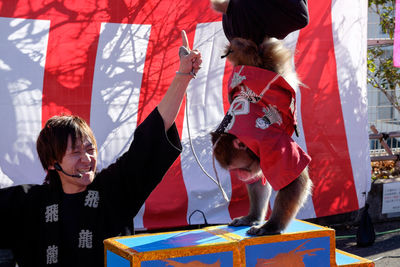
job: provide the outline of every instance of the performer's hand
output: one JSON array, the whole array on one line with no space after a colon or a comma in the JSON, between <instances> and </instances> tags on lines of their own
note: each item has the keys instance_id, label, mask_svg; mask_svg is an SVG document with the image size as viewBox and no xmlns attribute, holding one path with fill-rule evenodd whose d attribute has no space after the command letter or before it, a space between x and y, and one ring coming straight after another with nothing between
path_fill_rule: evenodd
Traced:
<instances>
[{"instance_id":1,"label":"performer's hand","mask_svg":"<svg viewBox=\"0 0 400 267\"><path fill-rule=\"evenodd\" d=\"M183 29L182 31L182 45L179 50L180 64L179 69L179 73L183 74L187 74L191 73L195 76L201 67L202 60L200 51L196 49L192 50L190 48L186 33Z\"/></svg>"}]
</instances>

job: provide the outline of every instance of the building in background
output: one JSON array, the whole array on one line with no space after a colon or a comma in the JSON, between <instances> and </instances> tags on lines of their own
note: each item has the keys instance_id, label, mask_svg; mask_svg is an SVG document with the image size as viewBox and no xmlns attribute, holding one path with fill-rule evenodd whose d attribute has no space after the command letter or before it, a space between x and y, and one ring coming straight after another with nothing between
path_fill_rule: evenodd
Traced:
<instances>
[{"instance_id":1,"label":"building in background","mask_svg":"<svg viewBox=\"0 0 400 267\"><path fill-rule=\"evenodd\" d=\"M389 132L400 131L400 113L390 102L384 94L378 89L369 84L367 85L368 91L368 120L369 126L374 125L380 133L384 132L388 133ZM384 57L393 57L393 39L390 39L389 34L382 32L379 22L380 22L380 16L371 10L369 10L368 17L368 47L380 45L384 52ZM375 154L380 152L375 150L383 150L379 140L370 140L371 153ZM400 150L400 143L398 139L394 138L388 138L386 141L391 148L395 150ZM396 87L396 92L392 92L393 94L400 95L400 89ZM373 133L371 129L368 132Z\"/></svg>"}]
</instances>

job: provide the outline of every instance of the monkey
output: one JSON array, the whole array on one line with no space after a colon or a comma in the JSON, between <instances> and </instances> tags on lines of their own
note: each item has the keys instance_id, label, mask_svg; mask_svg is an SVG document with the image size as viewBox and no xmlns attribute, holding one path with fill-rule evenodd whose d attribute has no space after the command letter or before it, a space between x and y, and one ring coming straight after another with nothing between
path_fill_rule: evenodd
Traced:
<instances>
[{"instance_id":1,"label":"monkey","mask_svg":"<svg viewBox=\"0 0 400 267\"><path fill-rule=\"evenodd\" d=\"M253 226L247 232L252 235L269 235L281 233L296 215L311 192L312 183L308 173L308 165L311 160L310 156L301 149L291 137L294 131L298 136L295 113L296 92L292 89L302 84L294 70L291 51L285 47L282 40L291 32L305 27L309 21L307 0L284 0L280 1L246 0L210 0L212 9L222 14L222 27L229 42L223 54L234 67L228 86L228 97L230 108L217 129L211 133L213 148L213 156L223 168L233 173L246 184L250 202L250 207L248 215L233 219L230 225L234 226L245 225ZM272 189L278 191L269 221L262 224L265 218Z\"/></svg>"},{"instance_id":2,"label":"monkey","mask_svg":"<svg viewBox=\"0 0 400 267\"><path fill-rule=\"evenodd\" d=\"M238 178L246 183L250 204L248 215L232 219L230 226L252 226L247 233L251 235L272 235L282 233L304 204L307 198L311 194L312 184L307 167L311 159L296 143L291 137L296 128L294 107L295 103L295 91L291 88L296 88L300 83L291 61L292 55L291 51L284 46L283 41L274 38L266 37L262 43L258 45L251 40L236 37L232 39L225 49L225 55L234 67L228 90L228 98L231 105L229 110L217 130L211 133L213 149L213 155L221 167L235 174ZM272 189L278 191L270 217L264 224ZM277 185L275 180L280 180L279 172L285 174L285 182ZM258 90L256 82L251 82L260 78L262 86ZM278 155L279 162L275 163L272 155ZM282 149L289 152L279 155ZM264 94L259 92L268 88Z\"/></svg>"},{"instance_id":3,"label":"monkey","mask_svg":"<svg viewBox=\"0 0 400 267\"><path fill-rule=\"evenodd\" d=\"M229 1L225 0L211 0L211 5L213 9L217 11L222 13L226 13L229 3Z\"/></svg>"}]
</instances>

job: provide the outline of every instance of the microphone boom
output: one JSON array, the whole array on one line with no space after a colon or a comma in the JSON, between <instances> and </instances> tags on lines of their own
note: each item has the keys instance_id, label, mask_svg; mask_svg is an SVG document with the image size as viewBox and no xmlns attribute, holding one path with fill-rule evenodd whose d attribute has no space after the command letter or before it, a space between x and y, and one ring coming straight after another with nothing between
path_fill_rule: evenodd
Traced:
<instances>
[{"instance_id":1,"label":"microphone boom","mask_svg":"<svg viewBox=\"0 0 400 267\"><path fill-rule=\"evenodd\" d=\"M70 174L65 172L59 164L60 163L55 163L54 166L55 169L62 172L63 173L68 176L76 178L81 178L82 176L82 174Z\"/></svg>"}]
</instances>

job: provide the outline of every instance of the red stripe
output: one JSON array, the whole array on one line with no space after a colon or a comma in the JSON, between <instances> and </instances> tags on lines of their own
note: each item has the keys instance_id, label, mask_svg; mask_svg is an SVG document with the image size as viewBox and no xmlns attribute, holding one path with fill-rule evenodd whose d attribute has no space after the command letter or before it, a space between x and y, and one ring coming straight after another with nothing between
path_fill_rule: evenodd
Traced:
<instances>
[{"instance_id":1,"label":"red stripe","mask_svg":"<svg viewBox=\"0 0 400 267\"><path fill-rule=\"evenodd\" d=\"M42 111L42 125L52 116L63 113L70 114L77 114L90 123L90 110L93 78L94 72L94 64L96 56L99 32L101 23L93 22L88 24L85 28L78 24L68 24L58 27L52 27L50 31L47 53L43 88ZM52 26L62 22L64 19L59 20L53 19L51 23Z\"/></svg>"},{"instance_id":2,"label":"red stripe","mask_svg":"<svg viewBox=\"0 0 400 267\"><path fill-rule=\"evenodd\" d=\"M317 217L343 213L358 209L358 203L349 153L338 87L337 69L332 28L331 1L309 0L310 24L300 32L297 44L296 68L302 80L309 88L301 88L301 106L302 120L308 152L312 158L310 166L310 175L314 183L313 198L315 212Z\"/></svg>"},{"instance_id":3,"label":"red stripe","mask_svg":"<svg viewBox=\"0 0 400 267\"><path fill-rule=\"evenodd\" d=\"M179 65L176 52L181 44L180 33L176 31L169 36L170 40L166 38L160 38L160 33L155 31L159 29L152 29L149 44L145 66L139 105L138 123L140 123L153 109L161 100L174 76L174 70L178 69ZM188 200L186 188L183 179L181 168L180 157L164 177L163 181L159 184L146 201L145 211L143 217L143 223L146 228L166 228L186 225L187 206ZM176 125L181 136L183 125L183 116L184 102L176 120ZM193 44L194 30L187 31L189 42ZM164 49L169 46L176 49Z\"/></svg>"}]
</instances>

